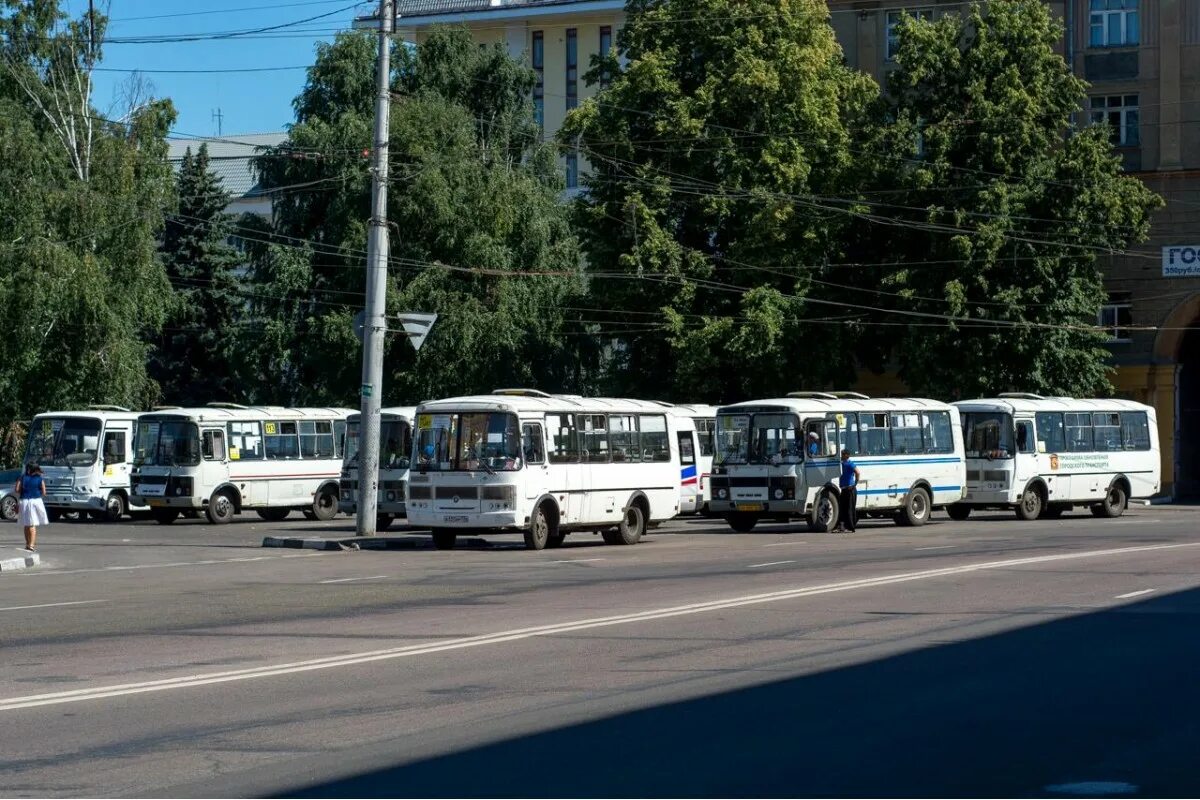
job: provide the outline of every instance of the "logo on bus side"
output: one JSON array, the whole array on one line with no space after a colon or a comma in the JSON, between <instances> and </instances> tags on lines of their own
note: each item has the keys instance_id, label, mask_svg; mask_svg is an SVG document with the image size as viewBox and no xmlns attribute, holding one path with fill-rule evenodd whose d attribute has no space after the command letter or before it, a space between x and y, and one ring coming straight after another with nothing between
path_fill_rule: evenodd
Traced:
<instances>
[{"instance_id":1,"label":"logo on bus side","mask_svg":"<svg viewBox=\"0 0 1200 800\"><path fill-rule=\"evenodd\" d=\"M1059 467L1059 456L1052 454L1049 459L1050 467L1053 470L1057 470Z\"/></svg>"}]
</instances>

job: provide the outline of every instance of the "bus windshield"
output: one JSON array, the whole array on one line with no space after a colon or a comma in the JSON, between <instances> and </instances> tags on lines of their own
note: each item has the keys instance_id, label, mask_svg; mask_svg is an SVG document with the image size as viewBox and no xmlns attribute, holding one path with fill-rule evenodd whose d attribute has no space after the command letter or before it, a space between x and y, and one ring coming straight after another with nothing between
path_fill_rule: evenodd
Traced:
<instances>
[{"instance_id":1,"label":"bus windshield","mask_svg":"<svg viewBox=\"0 0 1200 800\"><path fill-rule=\"evenodd\" d=\"M802 458L802 447L797 436L800 424L797 416L790 413L761 413L750 415L722 415L717 419L715 463L722 465L799 463Z\"/></svg>"},{"instance_id":2,"label":"bus windshield","mask_svg":"<svg viewBox=\"0 0 1200 800\"><path fill-rule=\"evenodd\" d=\"M412 449L412 438L411 425L403 419L392 419L384 417L381 422L380 432L379 469L409 469ZM357 466L360 438L358 420L348 424L345 452L345 465L350 466Z\"/></svg>"},{"instance_id":3,"label":"bus windshield","mask_svg":"<svg viewBox=\"0 0 1200 800\"><path fill-rule=\"evenodd\" d=\"M489 472L518 470L522 467L520 429L515 415L501 412L477 413L423 414L418 417L418 431L414 456L416 466L423 471L470 471L481 470Z\"/></svg>"},{"instance_id":4,"label":"bus windshield","mask_svg":"<svg viewBox=\"0 0 1200 800\"><path fill-rule=\"evenodd\" d=\"M102 423L98 418L42 418L35 421L31 427L26 454L26 462L35 461L41 465L68 466L90 466L96 462Z\"/></svg>"},{"instance_id":5,"label":"bus windshield","mask_svg":"<svg viewBox=\"0 0 1200 800\"><path fill-rule=\"evenodd\" d=\"M135 466L194 466L199 464L201 455L199 432L196 424L185 421L162 421L141 419L138 424L135 442Z\"/></svg>"},{"instance_id":6,"label":"bus windshield","mask_svg":"<svg viewBox=\"0 0 1200 800\"><path fill-rule=\"evenodd\" d=\"M1011 415L1001 412L966 412L963 417L965 455L969 458L1010 458L1013 454L1013 423Z\"/></svg>"},{"instance_id":7,"label":"bus windshield","mask_svg":"<svg viewBox=\"0 0 1200 800\"><path fill-rule=\"evenodd\" d=\"M750 426L750 415L722 415L717 418L715 437L714 465L720 465L743 464L747 463L747 451L748 433Z\"/></svg>"}]
</instances>

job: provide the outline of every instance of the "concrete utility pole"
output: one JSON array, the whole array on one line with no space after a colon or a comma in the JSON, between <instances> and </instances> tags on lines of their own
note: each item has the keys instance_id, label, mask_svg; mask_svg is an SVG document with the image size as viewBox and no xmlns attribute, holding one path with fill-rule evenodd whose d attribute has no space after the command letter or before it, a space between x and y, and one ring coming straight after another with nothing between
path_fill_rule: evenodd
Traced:
<instances>
[{"instance_id":1,"label":"concrete utility pole","mask_svg":"<svg viewBox=\"0 0 1200 800\"><path fill-rule=\"evenodd\" d=\"M387 197L390 96L390 40L394 19L394 0L380 0L380 22L378 52L376 109L372 174L372 204L368 248L358 463L359 491L356 533L360 536L372 536L376 534L383 357L386 326L385 318L388 258Z\"/></svg>"}]
</instances>

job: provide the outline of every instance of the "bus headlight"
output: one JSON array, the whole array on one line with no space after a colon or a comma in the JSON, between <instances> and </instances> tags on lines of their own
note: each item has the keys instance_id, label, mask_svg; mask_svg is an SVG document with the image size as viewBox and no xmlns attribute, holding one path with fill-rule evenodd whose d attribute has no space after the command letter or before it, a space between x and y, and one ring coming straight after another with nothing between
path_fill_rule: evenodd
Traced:
<instances>
[{"instance_id":1,"label":"bus headlight","mask_svg":"<svg viewBox=\"0 0 1200 800\"><path fill-rule=\"evenodd\" d=\"M510 510L515 507L516 495L516 485L504 485L483 486L481 492L481 499L486 505L486 510Z\"/></svg>"},{"instance_id":2,"label":"bus headlight","mask_svg":"<svg viewBox=\"0 0 1200 800\"><path fill-rule=\"evenodd\" d=\"M388 491L386 494L386 500L393 503L396 499L396 492L392 491Z\"/></svg>"},{"instance_id":3,"label":"bus headlight","mask_svg":"<svg viewBox=\"0 0 1200 800\"><path fill-rule=\"evenodd\" d=\"M728 491L723 488L717 490L717 494L718 498L723 499L727 499L728 495Z\"/></svg>"},{"instance_id":4,"label":"bus headlight","mask_svg":"<svg viewBox=\"0 0 1200 800\"><path fill-rule=\"evenodd\" d=\"M777 500L782 500L784 496L784 491L781 489L776 489L774 492L774 498Z\"/></svg>"}]
</instances>

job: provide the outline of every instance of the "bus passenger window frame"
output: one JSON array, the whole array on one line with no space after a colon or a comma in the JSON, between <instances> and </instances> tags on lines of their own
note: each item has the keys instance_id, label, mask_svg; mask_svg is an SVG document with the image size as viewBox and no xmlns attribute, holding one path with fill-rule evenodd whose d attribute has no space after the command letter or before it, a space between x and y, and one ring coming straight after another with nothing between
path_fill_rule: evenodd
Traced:
<instances>
[{"instance_id":1,"label":"bus passenger window frame","mask_svg":"<svg viewBox=\"0 0 1200 800\"><path fill-rule=\"evenodd\" d=\"M201 434L202 440L201 448L203 460L208 461L224 461L226 457L225 438L225 431L221 429L204 429Z\"/></svg>"},{"instance_id":2,"label":"bus passenger window frame","mask_svg":"<svg viewBox=\"0 0 1200 800\"><path fill-rule=\"evenodd\" d=\"M1015 422L1015 444L1017 453L1022 454L1032 454L1037 452L1034 424L1033 419L1017 419Z\"/></svg>"},{"instance_id":3,"label":"bus passenger window frame","mask_svg":"<svg viewBox=\"0 0 1200 800\"><path fill-rule=\"evenodd\" d=\"M127 438L125 430L105 430L101 451L103 464L123 464L128 461ZM118 443L114 453L110 458L109 453L110 449L109 445L110 441Z\"/></svg>"},{"instance_id":4,"label":"bus passenger window frame","mask_svg":"<svg viewBox=\"0 0 1200 800\"><path fill-rule=\"evenodd\" d=\"M522 434L522 455L527 465L542 465L546 463L546 452L545 441L542 424L537 422L523 422L521 426ZM531 442L533 447L528 447Z\"/></svg>"}]
</instances>

